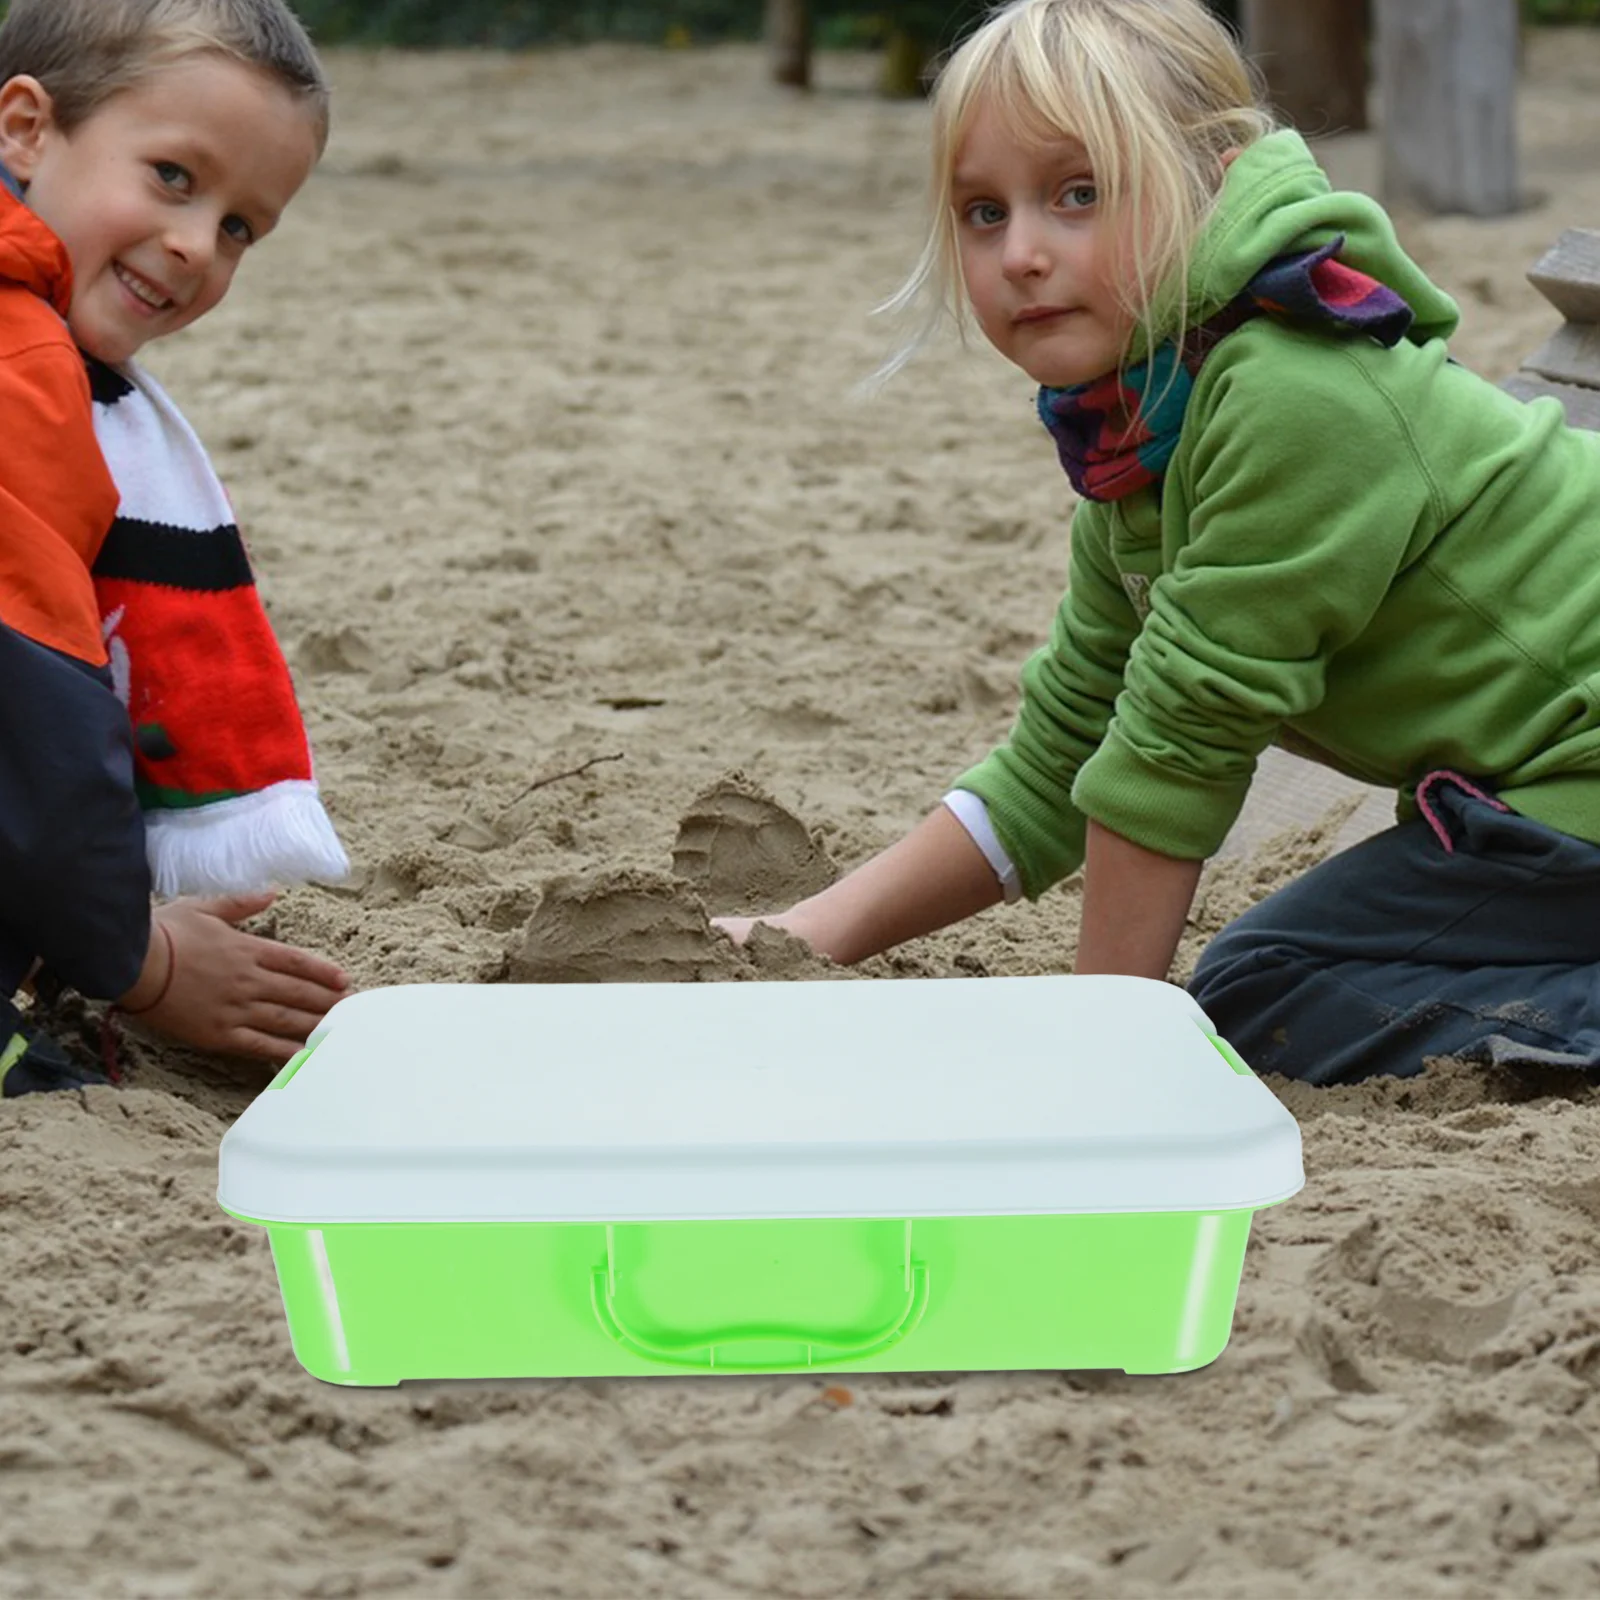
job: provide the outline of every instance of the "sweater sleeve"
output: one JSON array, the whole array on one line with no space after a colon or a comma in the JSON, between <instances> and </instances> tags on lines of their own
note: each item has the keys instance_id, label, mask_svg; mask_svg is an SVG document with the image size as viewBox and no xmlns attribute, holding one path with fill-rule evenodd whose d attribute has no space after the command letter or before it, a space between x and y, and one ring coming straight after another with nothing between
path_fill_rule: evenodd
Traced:
<instances>
[{"instance_id":1,"label":"sweater sleeve","mask_svg":"<svg viewBox=\"0 0 1600 1600\"><path fill-rule=\"evenodd\" d=\"M1408 420L1375 378L1368 362L1330 342L1324 360L1296 362L1296 391L1287 397L1274 379L1273 339L1298 336L1273 332L1213 358L1191 403L1200 426L1174 463L1189 512L1185 539L1151 591L1151 611L1128 659L1126 681L1104 739L1076 776L1072 799L1087 815L1138 845L1178 858L1205 858L1216 851L1241 808L1259 755L1284 723L1311 712L1323 699L1328 662L1365 630L1406 561L1440 519L1438 497L1411 439Z\"/></svg>"},{"instance_id":2,"label":"sweater sleeve","mask_svg":"<svg viewBox=\"0 0 1600 1600\"><path fill-rule=\"evenodd\" d=\"M0 360L0 620L34 641L97 667L107 662L90 570L115 517L119 497L95 437L90 391L82 356L62 337L6 353Z\"/></svg>"},{"instance_id":3,"label":"sweater sleeve","mask_svg":"<svg viewBox=\"0 0 1600 1600\"><path fill-rule=\"evenodd\" d=\"M151 889L142 821L134 790L131 732L125 710L108 682L110 674L48 649L0 623L0 679L7 687L0 699L0 922L6 946L27 958L40 958L60 979L92 998L113 999L131 987L139 975L148 945Z\"/></svg>"},{"instance_id":4,"label":"sweater sleeve","mask_svg":"<svg viewBox=\"0 0 1600 1600\"><path fill-rule=\"evenodd\" d=\"M136 982L149 944L150 890L143 824L134 786L132 737L126 710L112 687L89 568L116 512L117 495L94 438L89 390L81 358L62 332L58 338L9 352L0 364L0 686L0 938L11 964L41 959L58 978L93 998L115 998Z\"/></svg>"},{"instance_id":5,"label":"sweater sleeve","mask_svg":"<svg viewBox=\"0 0 1600 1600\"><path fill-rule=\"evenodd\" d=\"M1139 621L1119 577L1109 549L1112 513L1104 506L1083 501L1073 516L1068 589L1056 613L1050 639L1023 667L1021 706L1007 742L954 781L954 787L976 793L986 804L992 826L1020 876L1023 893L1032 900L1082 865L1086 820L1071 798L1075 776L1101 743L1112 714Z\"/></svg>"}]
</instances>

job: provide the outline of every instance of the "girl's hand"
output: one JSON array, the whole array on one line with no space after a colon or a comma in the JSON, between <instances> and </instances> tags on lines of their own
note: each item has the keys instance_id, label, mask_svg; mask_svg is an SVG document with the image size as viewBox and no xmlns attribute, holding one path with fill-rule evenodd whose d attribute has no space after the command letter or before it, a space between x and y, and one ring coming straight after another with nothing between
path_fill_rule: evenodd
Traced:
<instances>
[{"instance_id":1,"label":"girl's hand","mask_svg":"<svg viewBox=\"0 0 1600 1600\"><path fill-rule=\"evenodd\" d=\"M744 946L755 926L762 925L777 928L803 940L807 937L800 929L792 924L792 911L748 917L740 916L723 916L710 918L711 926L727 934L736 946Z\"/></svg>"},{"instance_id":2,"label":"girl's hand","mask_svg":"<svg viewBox=\"0 0 1600 1600\"><path fill-rule=\"evenodd\" d=\"M747 940L756 923L765 919L757 917L724 916L710 918L710 925L727 935L736 946L742 946Z\"/></svg>"},{"instance_id":3,"label":"girl's hand","mask_svg":"<svg viewBox=\"0 0 1600 1600\"><path fill-rule=\"evenodd\" d=\"M160 906L153 915L150 952L138 983L119 1002L127 1013L158 1032L194 1048L256 1057L282 1063L296 1052L330 1007L350 991L348 979L338 967L301 949L245 932L237 924L269 907L277 896L269 892L207 899L182 899Z\"/></svg>"},{"instance_id":4,"label":"girl's hand","mask_svg":"<svg viewBox=\"0 0 1600 1600\"><path fill-rule=\"evenodd\" d=\"M1001 887L988 861L955 816L942 804L903 838L818 893L780 913L755 917L718 917L711 922L742 945L757 922L776 927L803 941L816 953L847 966L910 939L946 926L1001 901Z\"/></svg>"}]
</instances>

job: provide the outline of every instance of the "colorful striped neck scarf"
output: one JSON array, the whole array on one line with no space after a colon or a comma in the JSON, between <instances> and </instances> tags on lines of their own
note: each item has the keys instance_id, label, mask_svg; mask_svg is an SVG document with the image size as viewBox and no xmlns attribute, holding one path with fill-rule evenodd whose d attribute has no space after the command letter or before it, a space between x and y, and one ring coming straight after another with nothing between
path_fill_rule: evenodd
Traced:
<instances>
[{"instance_id":1,"label":"colorful striped neck scarf","mask_svg":"<svg viewBox=\"0 0 1600 1600\"><path fill-rule=\"evenodd\" d=\"M1054 437L1063 468L1080 496L1101 501L1120 499L1160 480L1175 451L1194 380L1207 356L1224 337L1255 316L1270 315L1290 323L1320 328L1345 337L1367 336L1390 348L1403 338L1414 317L1406 301L1383 284L1336 261L1345 237L1337 236L1318 250L1275 258L1217 315L1187 332L1181 349L1170 341L1158 347L1147 361L1079 386L1039 389L1038 416Z\"/></svg>"},{"instance_id":2,"label":"colorful striped neck scarf","mask_svg":"<svg viewBox=\"0 0 1600 1600\"><path fill-rule=\"evenodd\" d=\"M117 370L87 357L96 438L120 495L120 507L92 570L114 688L128 709L133 728L135 786L143 817L153 885L160 895L231 893L305 881L336 882L348 875L349 862L319 797L306 733L288 670L261 603L231 504L197 436L157 382L132 362Z\"/></svg>"}]
</instances>

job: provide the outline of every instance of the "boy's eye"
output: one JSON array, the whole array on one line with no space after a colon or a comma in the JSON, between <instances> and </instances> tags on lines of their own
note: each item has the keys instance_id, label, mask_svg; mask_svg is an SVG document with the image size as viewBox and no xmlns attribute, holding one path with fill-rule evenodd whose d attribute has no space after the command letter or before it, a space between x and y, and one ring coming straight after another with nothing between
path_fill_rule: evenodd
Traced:
<instances>
[{"instance_id":1,"label":"boy's eye","mask_svg":"<svg viewBox=\"0 0 1600 1600\"><path fill-rule=\"evenodd\" d=\"M223 219L222 228L229 238L238 244L249 245L254 241L255 236L253 228L246 220L234 213Z\"/></svg>"},{"instance_id":2,"label":"boy's eye","mask_svg":"<svg viewBox=\"0 0 1600 1600\"><path fill-rule=\"evenodd\" d=\"M1066 186L1062 191L1061 203L1069 209L1091 209L1097 204L1098 194L1096 186L1092 182L1077 181Z\"/></svg>"},{"instance_id":3,"label":"boy's eye","mask_svg":"<svg viewBox=\"0 0 1600 1600\"><path fill-rule=\"evenodd\" d=\"M186 192L192 186L192 179L187 170L177 163L166 161L157 161L151 164L159 179L164 185Z\"/></svg>"},{"instance_id":4,"label":"boy's eye","mask_svg":"<svg viewBox=\"0 0 1600 1600\"><path fill-rule=\"evenodd\" d=\"M972 226L983 228L995 226L1004 220L1005 215L1004 208L997 203L985 200L977 200L966 206L963 213L964 219Z\"/></svg>"}]
</instances>

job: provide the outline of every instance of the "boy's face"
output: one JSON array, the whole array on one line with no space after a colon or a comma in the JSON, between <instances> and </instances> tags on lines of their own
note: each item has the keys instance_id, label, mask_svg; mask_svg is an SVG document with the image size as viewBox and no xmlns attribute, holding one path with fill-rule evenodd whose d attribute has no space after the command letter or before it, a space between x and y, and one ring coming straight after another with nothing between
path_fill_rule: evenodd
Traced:
<instances>
[{"instance_id":1,"label":"boy's face","mask_svg":"<svg viewBox=\"0 0 1600 1600\"><path fill-rule=\"evenodd\" d=\"M197 320L222 300L246 248L269 233L318 160L318 130L311 111L271 77L223 57L203 55L181 60L106 101L69 135L55 122L48 96L32 78L14 78L0 88L0 159L27 188L27 204L64 242L74 271L69 326L81 349L109 364L128 360L149 340L170 334Z\"/></svg>"}]
</instances>

